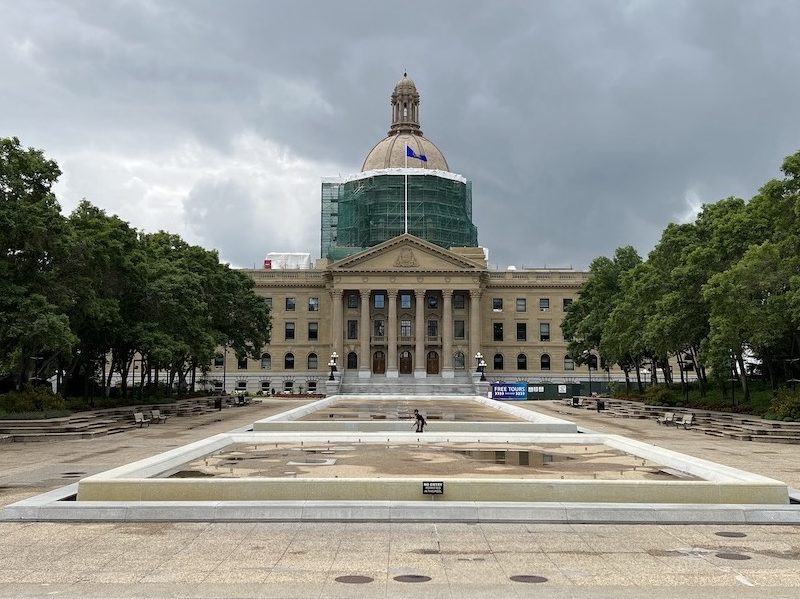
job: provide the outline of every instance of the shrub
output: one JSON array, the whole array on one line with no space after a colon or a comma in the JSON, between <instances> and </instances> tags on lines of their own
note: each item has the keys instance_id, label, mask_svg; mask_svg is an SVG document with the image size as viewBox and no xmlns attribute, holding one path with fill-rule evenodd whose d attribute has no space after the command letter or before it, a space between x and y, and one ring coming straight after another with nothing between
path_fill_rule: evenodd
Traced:
<instances>
[{"instance_id":1,"label":"shrub","mask_svg":"<svg viewBox=\"0 0 800 599\"><path fill-rule=\"evenodd\" d=\"M800 391L793 391L786 388L782 388L778 392L775 398L772 400L769 411L765 414L765 418L774 420L791 421L800 421Z\"/></svg>"},{"instance_id":2,"label":"shrub","mask_svg":"<svg viewBox=\"0 0 800 599\"><path fill-rule=\"evenodd\" d=\"M651 386L645 390L645 397L644 404L650 405L678 406L683 404L683 402L680 398L676 398L671 389L667 386L660 385L658 386Z\"/></svg>"},{"instance_id":3,"label":"shrub","mask_svg":"<svg viewBox=\"0 0 800 599\"><path fill-rule=\"evenodd\" d=\"M62 396L53 393L48 387L39 386L37 387L26 386L23 390L10 392L4 395L0 396L0 410L12 414L38 412L61 411L66 410L66 404Z\"/></svg>"}]
</instances>

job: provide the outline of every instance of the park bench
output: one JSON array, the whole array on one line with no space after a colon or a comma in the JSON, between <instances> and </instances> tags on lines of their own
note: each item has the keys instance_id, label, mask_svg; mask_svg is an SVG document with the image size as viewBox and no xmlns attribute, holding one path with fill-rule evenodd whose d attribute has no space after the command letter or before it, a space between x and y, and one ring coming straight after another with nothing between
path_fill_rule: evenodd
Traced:
<instances>
[{"instance_id":1,"label":"park bench","mask_svg":"<svg viewBox=\"0 0 800 599\"><path fill-rule=\"evenodd\" d=\"M150 420L155 423L162 423L166 421L167 417L166 415L162 415L158 409L151 410Z\"/></svg>"},{"instance_id":2,"label":"park bench","mask_svg":"<svg viewBox=\"0 0 800 599\"><path fill-rule=\"evenodd\" d=\"M694 422L694 414L684 414L680 420L675 420L675 424L676 428L680 426L684 426L684 429L688 429Z\"/></svg>"},{"instance_id":3,"label":"park bench","mask_svg":"<svg viewBox=\"0 0 800 599\"><path fill-rule=\"evenodd\" d=\"M666 412L662 416L657 418L656 420L659 425L666 425L675 423L675 414L672 412Z\"/></svg>"},{"instance_id":4,"label":"park bench","mask_svg":"<svg viewBox=\"0 0 800 599\"><path fill-rule=\"evenodd\" d=\"M134 418L135 424L138 424L140 428L146 425L149 427L151 420L145 417L143 413L139 412L134 412Z\"/></svg>"}]
</instances>

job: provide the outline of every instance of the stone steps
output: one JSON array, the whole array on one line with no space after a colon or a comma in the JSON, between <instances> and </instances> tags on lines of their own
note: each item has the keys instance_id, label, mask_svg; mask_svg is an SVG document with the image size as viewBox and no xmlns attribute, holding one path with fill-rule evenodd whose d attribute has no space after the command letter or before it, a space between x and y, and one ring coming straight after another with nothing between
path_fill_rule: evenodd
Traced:
<instances>
[{"instance_id":1,"label":"stone steps","mask_svg":"<svg viewBox=\"0 0 800 599\"><path fill-rule=\"evenodd\" d=\"M342 382L340 392L346 394L380 394L403 395L473 395L475 391L471 380L465 376L445 379L440 376L431 376L424 378L416 378L409 376L404 376L397 378L388 378L381 376L366 378L360 378L354 374L345 373Z\"/></svg>"}]
</instances>

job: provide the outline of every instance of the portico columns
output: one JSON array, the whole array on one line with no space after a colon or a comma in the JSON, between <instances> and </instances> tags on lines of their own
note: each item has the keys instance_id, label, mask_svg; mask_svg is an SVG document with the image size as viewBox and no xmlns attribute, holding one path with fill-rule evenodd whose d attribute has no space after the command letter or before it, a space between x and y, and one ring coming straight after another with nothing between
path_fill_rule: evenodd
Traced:
<instances>
[{"instance_id":1,"label":"portico columns","mask_svg":"<svg viewBox=\"0 0 800 599\"><path fill-rule=\"evenodd\" d=\"M474 366L474 356L481 350L480 345L481 326L480 311L480 300L481 292L477 288L470 291L470 308L469 319L470 323L469 334L469 340L470 354L467 358L467 364Z\"/></svg>"},{"instance_id":2,"label":"portico columns","mask_svg":"<svg viewBox=\"0 0 800 599\"><path fill-rule=\"evenodd\" d=\"M415 345L414 368L414 374L415 378L426 378L426 365L424 352L425 346L425 333L424 310L425 290L415 290L416 313L415 320Z\"/></svg>"},{"instance_id":3,"label":"portico columns","mask_svg":"<svg viewBox=\"0 0 800 599\"><path fill-rule=\"evenodd\" d=\"M394 290L387 290L388 300L388 336L387 340L388 358L386 373L386 378L398 378L399 374L398 367L398 362L397 341L398 339L397 300L398 291Z\"/></svg>"},{"instance_id":4,"label":"portico columns","mask_svg":"<svg viewBox=\"0 0 800 599\"><path fill-rule=\"evenodd\" d=\"M441 332L442 338L442 363L443 365L441 373L443 378L454 378L452 343L453 328L452 319L452 301L453 290L442 290L443 300L443 309L442 328Z\"/></svg>"},{"instance_id":5,"label":"portico columns","mask_svg":"<svg viewBox=\"0 0 800 599\"><path fill-rule=\"evenodd\" d=\"M335 352L339 357L337 364L337 368L340 373L344 371L343 340L343 301L342 303L343 294L342 290L335 289L330 291L332 306L332 330L331 334L332 352Z\"/></svg>"},{"instance_id":6,"label":"portico columns","mask_svg":"<svg viewBox=\"0 0 800 599\"><path fill-rule=\"evenodd\" d=\"M371 373L370 337L371 333L370 320L370 291L361 289L360 292L360 347L359 366L358 370L359 378L369 378Z\"/></svg>"}]
</instances>

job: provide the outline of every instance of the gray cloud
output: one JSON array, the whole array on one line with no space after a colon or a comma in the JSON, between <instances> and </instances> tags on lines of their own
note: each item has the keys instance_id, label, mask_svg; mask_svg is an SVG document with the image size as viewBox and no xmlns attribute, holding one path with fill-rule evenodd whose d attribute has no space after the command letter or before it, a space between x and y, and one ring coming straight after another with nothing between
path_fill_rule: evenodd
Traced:
<instances>
[{"instance_id":1,"label":"gray cloud","mask_svg":"<svg viewBox=\"0 0 800 599\"><path fill-rule=\"evenodd\" d=\"M750 197L767 178L775 176L782 157L800 148L800 123L795 114L800 92L800 36L796 35L800 4L781 2L672 1L584 2L443 2L389 6L372 2L61 2L0 0L0 135L16 135L57 159L66 173L58 192L68 210L84 197L148 230L163 228L220 251L222 258L248 266L272 250L319 251L319 177L356 171L366 153L388 128L388 95L405 67L422 93L422 129L446 154L451 168L473 180L474 213L481 243L489 247L493 264L586 266L596 255L629 243L646 253L669 221L689 218L697 205L731 195Z\"/></svg>"}]
</instances>

